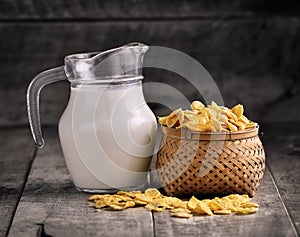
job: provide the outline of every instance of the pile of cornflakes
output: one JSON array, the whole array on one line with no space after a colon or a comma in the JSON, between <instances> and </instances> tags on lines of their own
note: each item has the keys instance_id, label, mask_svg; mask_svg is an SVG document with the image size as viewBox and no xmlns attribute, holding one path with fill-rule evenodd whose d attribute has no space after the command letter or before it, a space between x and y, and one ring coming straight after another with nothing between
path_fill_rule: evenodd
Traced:
<instances>
[{"instance_id":1,"label":"pile of cornflakes","mask_svg":"<svg viewBox=\"0 0 300 237\"><path fill-rule=\"evenodd\" d=\"M189 129L193 131L204 132L234 132L256 127L257 123L251 121L243 114L244 110L243 105L239 104L230 109L226 107L218 105L214 102L206 106L199 101L195 101L191 103L191 110L186 110L178 109L172 112L167 116L162 117L158 117L159 123L166 126L170 128L177 128L175 129L185 128Z\"/></svg>"},{"instance_id":2,"label":"pile of cornflakes","mask_svg":"<svg viewBox=\"0 0 300 237\"><path fill-rule=\"evenodd\" d=\"M149 188L143 193L140 191L133 191L129 192L121 191L113 195L106 194L100 195L98 194L90 196L89 199L97 209L99 209L107 207L113 210L123 210L128 208L138 206L136 207L143 206L151 211L160 212L169 209L174 217L189 218L195 215L207 215L211 216L215 214L226 215L235 212L238 214L249 214L254 213L258 210L259 204L251 203L248 195L244 195L234 194L219 198L199 200L193 196L188 201L184 201L178 198L165 196L160 193L156 188Z\"/></svg>"}]
</instances>

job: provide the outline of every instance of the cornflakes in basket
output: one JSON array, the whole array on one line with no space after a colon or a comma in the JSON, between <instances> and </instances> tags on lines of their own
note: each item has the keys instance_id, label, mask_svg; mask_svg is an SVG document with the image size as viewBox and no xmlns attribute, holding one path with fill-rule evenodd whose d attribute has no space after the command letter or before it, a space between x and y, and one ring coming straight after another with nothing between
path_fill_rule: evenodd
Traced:
<instances>
[{"instance_id":1,"label":"cornflakes in basket","mask_svg":"<svg viewBox=\"0 0 300 237\"><path fill-rule=\"evenodd\" d=\"M232 131L230 132L242 131L249 128L253 128L257 126L257 123L250 121L244 114L244 109L243 105L239 104L230 109L224 106L220 106L213 102L209 105L205 106L202 102L198 101L191 102L191 110L186 110L178 109L172 112L168 115L163 117L158 117L159 123L166 126L170 128L174 128L178 129L182 128L186 128L192 131L205 132L225 132Z\"/></svg>"}]
</instances>

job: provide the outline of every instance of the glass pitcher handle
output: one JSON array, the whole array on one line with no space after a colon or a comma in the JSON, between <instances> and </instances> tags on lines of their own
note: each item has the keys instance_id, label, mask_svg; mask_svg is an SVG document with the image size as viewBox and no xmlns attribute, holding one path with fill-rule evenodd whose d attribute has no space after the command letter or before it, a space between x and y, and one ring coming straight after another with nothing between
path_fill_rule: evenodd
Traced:
<instances>
[{"instance_id":1,"label":"glass pitcher handle","mask_svg":"<svg viewBox=\"0 0 300 237\"><path fill-rule=\"evenodd\" d=\"M38 148L42 148L44 145L44 140L42 135L41 128L39 109L39 95L41 90L44 86L57 81L65 80L66 78L64 66L60 66L40 73L36 76L34 78L28 87L27 92L27 109L30 126L32 134L34 141Z\"/></svg>"}]
</instances>

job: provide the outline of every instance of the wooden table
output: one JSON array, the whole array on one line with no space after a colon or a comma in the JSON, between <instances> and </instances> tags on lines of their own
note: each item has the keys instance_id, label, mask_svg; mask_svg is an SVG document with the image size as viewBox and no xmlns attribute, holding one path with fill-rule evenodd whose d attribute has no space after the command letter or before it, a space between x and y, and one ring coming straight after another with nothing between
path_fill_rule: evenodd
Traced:
<instances>
[{"instance_id":1,"label":"wooden table","mask_svg":"<svg viewBox=\"0 0 300 237\"><path fill-rule=\"evenodd\" d=\"M1 146L0 155L0 236L130 236L268 236L298 236L300 227L300 209L299 202L300 184L299 179L300 161L300 125L296 123L271 123L261 126L266 133L262 140L265 146L267 157L267 168L262 182L253 200L260 205L259 211L254 214L243 216L239 215L219 216L198 216L188 219L173 218L168 211L159 213L151 212L142 207L120 211L98 211L87 205L88 194L77 191L74 187L65 165L58 138L56 128L44 128L46 146L38 151L34 148L32 139L28 128L1 128L0 139Z\"/></svg>"}]
</instances>

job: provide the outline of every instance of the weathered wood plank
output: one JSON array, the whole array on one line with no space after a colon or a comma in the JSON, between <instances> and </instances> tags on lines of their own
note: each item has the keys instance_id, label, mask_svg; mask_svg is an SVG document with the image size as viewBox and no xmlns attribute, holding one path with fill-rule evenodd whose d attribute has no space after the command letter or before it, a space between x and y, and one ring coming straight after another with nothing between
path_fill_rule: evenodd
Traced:
<instances>
[{"instance_id":1,"label":"weathered wood plank","mask_svg":"<svg viewBox=\"0 0 300 237\"><path fill-rule=\"evenodd\" d=\"M63 64L63 57L71 53L102 50L118 46L133 41L140 41L152 45L174 48L190 55L204 65L215 77L223 75L218 81L222 84L232 85L237 84L247 76L257 80L268 76L274 77L274 83L279 83L275 79L286 78L285 86L291 83L291 77L300 74L298 65L300 48L296 43L300 37L300 19L272 19L270 20L229 20L217 21L213 20L178 22L148 22L142 21L138 22L66 23L46 24L40 23L26 24L0 23L1 42L0 49L0 62L3 69L0 85L9 88L19 87L28 83L37 72L59 65ZM235 74L235 78L226 81L226 75Z\"/></svg>"},{"instance_id":2,"label":"weathered wood plank","mask_svg":"<svg viewBox=\"0 0 300 237\"><path fill-rule=\"evenodd\" d=\"M277 237L298 236L289 219L286 211L277 192L276 188L271 178L269 171L267 169L262 183L253 200L260 205L258 212L250 215L235 215L221 216L215 215L211 217L207 216L195 216L190 219L181 219L170 217L170 213L165 212L161 213L154 213L155 229L155 236L210 236L214 237L221 236L272 236Z\"/></svg>"},{"instance_id":3,"label":"weathered wood plank","mask_svg":"<svg viewBox=\"0 0 300 237\"><path fill-rule=\"evenodd\" d=\"M166 18L175 17L179 18L190 17L217 17L240 16L247 16L292 15L297 15L300 11L300 7L297 1L286 1L282 0L276 1L255 1L247 2L240 0L232 0L224 1L216 0L208 2L206 1L173 1L169 0L165 1L154 0L150 1L137 0L129 0L121 2L116 0L110 1L98 1L94 0L86 1L71 0L65 1L61 0L43 1L7 0L0 1L0 19L83 19L94 19L101 20L106 19L151 18Z\"/></svg>"},{"instance_id":4,"label":"weathered wood plank","mask_svg":"<svg viewBox=\"0 0 300 237\"><path fill-rule=\"evenodd\" d=\"M56 132L47 130L46 137L46 145L43 149L39 151L33 165L23 194L17 209L9 234L9 236L34 236L43 229L46 234L53 236L137 236L152 236L153 232L152 218L151 213L145 209L132 209L121 212L115 211L104 211L98 212L93 208L88 206L86 200L89 195L76 190L67 171L61 151Z\"/></svg>"},{"instance_id":5,"label":"weathered wood plank","mask_svg":"<svg viewBox=\"0 0 300 237\"><path fill-rule=\"evenodd\" d=\"M71 53L106 49L118 46L131 41L140 41L152 45L157 45L174 48L189 54L205 66L212 75L220 89L226 105L230 106L236 103L243 103L252 119L260 120L269 114L273 107L273 103L277 104L280 97L285 101L279 105L284 108L285 104L294 100L300 87L297 75L299 75L300 48L298 42L300 38L300 19L273 19L267 20L183 21L148 22L144 21L137 22L67 23L43 24L0 24L1 43L0 48L0 64L1 68L0 93L1 101L0 106L0 124L27 123L26 108L24 101L26 87L34 76L41 71L62 64L64 56ZM68 86L50 86L42 94L42 115L44 123L56 123L66 103L68 95ZM198 92L179 76L156 69L146 69L145 74L145 82L159 82L170 85L181 92L190 100L199 98ZM159 94L158 98L163 104L165 100L176 101L175 95L162 92L145 89L145 95L148 100ZM9 113L4 112L8 101L14 105ZM300 119L300 111L294 108L294 119ZM54 106L43 107L43 99ZM277 119L285 119L288 117L279 115ZM153 107L159 112L159 107ZM16 89L20 96L16 96ZM55 98L51 95L55 92Z\"/></svg>"},{"instance_id":6,"label":"weathered wood plank","mask_svg":"<svg viewBox=\"0 0 300 237\"><path fill-rule=\"evenodd\" d=\"M130 210L123 212L97 212L86 205L87 195L76 191L73 186L64 164L59 146L56 132L51 131L46 137L47 146L40 151L34 163L25 189L17 210L11 229L10 236L18 236L22 231L22 236L31 236L43 230L47 234L55 236L62 236L102 235L115 236L114 227L118 226L122 231L118 234L125 237L129 233L138 236L152 236L152 221L150 212L144 209ZM267 171L255 198L256 202L261 205L258 213L246 216L235 216L194 217L188 220L172 218L168 212L154 214L156 236L193 236L197 235L218 236L264 236L297 236L288 215L285 210L269 172ZM292 174L294 181L300 180L295 175L296 166L290 166L288 175ZM279 183L279 186L285 184L282 189L294 187L295 183L291 184ZM283 198L289 208L290 195ZM296 139L293 144L298 144ZM270 151L266 155L271 156ZM299 213L295 212L295 217ZM267 144L266 149L269 149ZM297 199L297 192L295 198Z\"/></svg>"},{"instance_id":7,"label":"weathered wood plank","mask_svg":"<svg viewBox=\"0 0 300 237\"><path fill-rule=\"evenodd\" d=\"M297 111L297 107L300 103L300 92L296 84L295 86L295 90L293 91L287 90L286 96L284 96L284 98L279 97L277 101L275 101L271 104L266 104L261 110L261 117L264 118L264 121L273 122L284 122L288 123L289 121L293 122L294 121L299 121L299 108ZM289 95L290 93L291 91L291 96ZM299 80L298 83L300 82Z\"/></svg>"},{"instance_id":8,"label":"weathered wood plank","mask_svg":"<svg viewBox=\"0 0 300 237\"><path fill-rule=\"evenodd\" d=\"M299 158L300 152L300 131L299 122L292 122L288 123L270 123L264 126L266 131L263 138L268 157L267 161L283 200L299 233L300 233L300 204L299 206L300 198L300 162Z\"/></svg>"},{"instance_id":9,"label":"weathered wood plank","mask_svg":"<svg viewBox=\"0 0 300 237\"><path fill-rule=\"evenodd\" d=\"M21 194L33 157L34 149L30 134L28 129L23 129L1 129L0 132L0 202L0 236L5 236L9 228L11 222Z\"/></svg>"}]
</instances>

